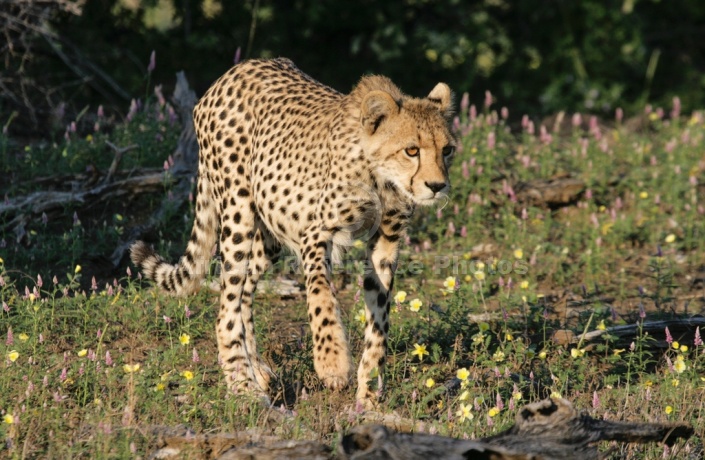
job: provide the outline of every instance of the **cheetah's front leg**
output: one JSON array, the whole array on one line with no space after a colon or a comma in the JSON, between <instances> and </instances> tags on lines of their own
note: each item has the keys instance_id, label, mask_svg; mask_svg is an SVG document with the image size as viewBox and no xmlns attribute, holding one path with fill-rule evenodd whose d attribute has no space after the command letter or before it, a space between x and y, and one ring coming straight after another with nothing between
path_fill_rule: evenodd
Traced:
<instances>
[{"instance_id":1,"label":"cheetah's front leg","mask_svg":"<svg viewBox=\"0 0 705 460\"><path fill-rule=\"evenodd\" d=\"M317 373L327 387L336 390L344 388L349 382L352 369L352 363L347 340L342 323L338 304L331 290L330 283L330 268L328 264L330 257L332 236L317 229L303 238L303 263L306 280L308 316L313 336L313 342L314 366Z\"/></svg>"},{"instance_id":2,"label":"cheetah's front leg","mask_svg":"<svg viewBox=\"0 0 705 460\"><path fill-rule=\"evenodd\" d=\"M387 225L383 223L376 235L372 237L368 243L367 254L368 264L364 280L364 296L366 307L366 324L364 338L364 351L358 369L357 377L358 383L356 399L368 408L372 408L375 404L378 396L383 390L382 376L386 360L387 346L387 338L389 329L390 293L393 288L393 277L397 266L399 233L394 233L392 229L400 230L398 225ZM370 387L370 381L378 374L379 385L376 394Z\"/></svg>"}]
</instances>

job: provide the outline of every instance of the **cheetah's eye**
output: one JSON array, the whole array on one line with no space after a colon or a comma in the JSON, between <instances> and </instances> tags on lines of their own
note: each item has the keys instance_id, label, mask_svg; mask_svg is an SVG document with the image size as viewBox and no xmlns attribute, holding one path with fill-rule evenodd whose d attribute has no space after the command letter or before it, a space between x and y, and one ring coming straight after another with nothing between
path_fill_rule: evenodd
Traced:
<instances>
[{"instance_id":1,"label":"cheetah's eye","mask_svg":"<svg viewBox=\"0 0 705 460\"><path fill-rule=\"evenodd\" d=\"M455 150L455 148L456 147L448 145L450 146L445 146L442 150L443 157L444 156L449 156L453 154Z\"/></svg>"},{"instance_id":2,"label":"cheetah's eye","mask_svg":"<svg viewBox=\"0 0 705 460\"><path fill-rule=\"evenodd\" d=\"M417 147L410 147L405 149L405 152L408 156L413 157L417 156L419 153L419 148Z\"/></svg>"}]
</instances>

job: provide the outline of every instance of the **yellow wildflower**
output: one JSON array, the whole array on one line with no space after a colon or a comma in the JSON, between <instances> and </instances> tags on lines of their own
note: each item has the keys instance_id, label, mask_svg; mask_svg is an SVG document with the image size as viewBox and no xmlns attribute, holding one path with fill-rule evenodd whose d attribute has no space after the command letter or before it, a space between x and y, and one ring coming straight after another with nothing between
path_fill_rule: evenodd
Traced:
<instances>
[{"instance_id":1,"label":"yellow wildflower","mask_svg":"<svg viewBox=\"0 0 705 460\"><path fill-rule=\"evenodd\" d=\"M79 357L83 357L87 355L87 349L83 349L79 351L78 350L77 355Z\"/></svg>"},{"instance_id":2,"label":"yellow wildflower","mask_svg":"<svg viewBox=\"0 0 705 460\"><path fill-rule=\"evenodd\" d=\"M505 357L505 353L503 351L499 350L493 354L492 359L496 362L500 362L504 361Z\"/></svg>"},{"instance_id":3,"label":"yellow wildflower","mask_svg":"<svg viewBox=\"0 0 705 460\"><path fill-rule=\"evenodd\" d=\"M683 356L678 356L675 361L674 366L674 370L679 374L683 372L687 369L687 365L685 363Z\"/></svg>"},{"instance_id":4,"label":"yellow wildflower","mask_svg":"<svg viewBox=\"0 0 705 460\"><path fill-rule=\"evenodd\" d=\"M529 285L529 281L525 280L520 283L520 288L523 289L528 289Z\"/></svg>"},{"instance_id":5,"label":"yellow wildflower","mask_svg":"<svg viewBox=\"0 0 705 460\"><path fill-rule=\"evenodd\" d=\"M34 293L30 293L28 296L28 298L30 302L34 302L36 299L36 295Z\"/></svg>"},{"instance_id":6,"label":"yellow wildflower","mask_svg":"<svg viewBox=\"0 0 705 460\"><path fill-rule=\"evenodd\" d=\"M407 295L408 294L404 291L398 291L394 298L395 301L399 303L401 303L405 302Z\"/></svg>"},{"instance_id":7,"label":"yellow wildflower","mask_svg":"<svg viewBox=\"0 0 705 460\"><path fill-rule=\"evenodd\" d=\"M164 384L160 382L161 383L157 383L154 389L154 391L161 392L159 391L164 391L165 387L165 385Z\"/></svg>"},{"instance_id":8,"label":"yellow wildflower","mask_svg":"<svg viewBox=\"0 0 705 460\"><path fill-rule=\"evenodd\" d=\"M456 285L456 278L451 276L446 278L443 284L446 289L451 291L455 289Z\"/></svg>"},{"instance_id":9,"label":"yellow wildflower","mask_svg":"<svg viewBox=\"0 0 705 460\"><path fill-rule=\"evenodd\" d=\"M583 356L585 352L585 350L583 349L574 348L572 349L571 350L571 357L575 359L576 359Z\"/></svg>"},{"instance_id":10,"label":"yellow wildflower","mask_svg":"<svg viewBox=\"0 0 705 460\"><path fill-rule=\"evenodd\" d=\"M14 422L14 416L11 414L6 414L3 418L4 423L7 424L13 424Z\"/></svg>"},{"instance_id":11,"label":"yellow wildflower","mask_svg":"<svg viewBox=\"0 0 705 460\"><path fill-rule=\"evenodd\" d=\"M76 265L74 271L75 275L76 274L80 273L82 268L81 267L80 265Z\"/></svg>"},{"instance_id":12,"label":"yellow wildflower","mask_svg":"<svg viewBox=\"0 0 705 460\"><path fill-rule=\"evenodd\" d=\"M435 386L435 380L431 378L428 378L425 382L425 386L428 388L433 388L431 387Z\"/></svg>"},{"instance_id":13,"label":"yellow wildflower","mask_svg":"<svg viewBox=\"0 0 705 460\"><path fill-rule=\"evenodd\" d=\"M513 254L516 259L522 259L524 254L523 255L523 250L520 248L519 248L515 250Z\"/></svg>"},{"instance_id":14,"label":"yellow wildflower","mask_svg":"<svg viewBox=\"0 0 705 460\"><path fill-rule=\"evenodd\" d=\"M538 355L539 359L544 360L547 358L547 352L545 351L540 351Z\"/></svg>"},{"instance_id":15,"label":"yellow wildflower","mask_svg":"<svg viewBox=\"0 0 705 460\"><path fill-rule=\"evenodd\" d=\"M0 256L0 265L4 265L4 261Z\"/></svg>"},{"instance_id":16,"label":"yellow wildflower","mask_svg":"<svg viewBox=\"0 0 705 460\"><path fill-rule=\"evenodd\" d=\"M507 332L506 334L505 332L505 340L508 341L513 341L513 335L511 333Z\"/></svg>"},{"instance_id":17,"label":"yellow wildflower","mask_svg":"<svg viewBox=\"0 0 705 460\"><path fill-rule=\"evenodd\" d=\"M673 341L671 345L673 349L678 350L680 347L680 345L678 341Z\"/></svg>"},{"instance_id":18,"label":"yellow wildflower","mask_svg":"<svg viewBox=\"0 0 705 460\"><path fill-rule=\"evenodd\" d=\"M679 383L679 379L673 379L672 378L671 383L673 387L678 387L680 382Z\"/></svg>"},{"instance_id":19,"label":"yellow wildflower","mask_svg":"<svg viewBox=\"0 0 705 460\"><path fill-rule=\"evenodd\" d=\"M687 345L682 345L680 346L680 350L683 354L684 353L688 352L688 348L689 349Z\"/></svg>"},{"instance_id":20,"label":"yellow wildflower","mask_svg":"<svg viewBox=\"0 0 705 460\"><path fill-rule=\"evenodd\" d=\"M670 234L666 236L664 241L667 243L672 243L676 240L676 236L674 234Z\"/></svg>"},{"instance_id":21,"label":"yellow wildflower","mask_svg":"<svg viewBox=\"0 0 705 460\"><path fill-rule=\"evenodd\" d=\"M485 273L481 271L479 271L474 274L475 278L479 281L483 281L485 278Z\"/></svg>"},{"instance_id":22,"label":"yellow wildflower","mask_svg":"<svg viewBox=\"0 0 705 460\"><path fill-rule=\"evenodd\" d=\"M194 373L188 370L185 370L180 373L181 376L184 377L185 380L189 381L193 379L194 377Z\"/></svg>"},{"instance_id":23,"label":"yellow wildflower","mask_svg":"<svg viewBox=\"0 0 705 460\"><path fill-rule=\"evenodd\" d=\"M464 278L465 282L467 282L468 283L472 281L472 276L470 274L466 274Z\"/></svg>"},{"instance_id":24,"label":"yellow wildflower","mask_svg":"<svg viewBox=\"0 0 705 460\"><path fill-rule=\"evenodd\" d=\"M462 381L466 381L469 377L470 373L467 368L460 368L456 373L456 377Z\"/></svg>"},{"instance_id":25,"label":"yellow wildflower","mask_svg":"<svg viewBox=\"0 0 705 460\"><path fill-rule=\"evenodd\" d=\"M644 191L643 191L639 193L639 198L643 199L647 199L649 196L648 192Z\"/></svg>"},{"instance_id":26,"label":"yellow wildflower","mask_svg":"<svg viewBox=\"0 0 705 460\"><path fill-rule=\"evenodd\" d=\"M458 400L460 401L464 401L468 399L469 398L469 394L468 390L465 390L459 395Z\"/></svg>"},{"instance_id":27,"label":"yellow wildflower","mask_svg":"<svg viewBox=\"0 0 705 460\"><path fill-rule=\"evenodd\" d=\"M190 343L190 337L188 334L182 333L179 338L181 345L186 345Z\"/></svg>"},{"instance_id":28,"label":"yellow wildflower","mask_svg":"<svg viewBox=\"0 0 705 460\"><path fill-rule=\"evenodd\" d=\"M615 349L614 348L613 353L614 356L618 356L625 351L627 350L625 349Z\"/></svg>"},{"instance_id":29,"label":"yellow wildflower","mask_svg":"<svg viewBox=\"0 0 705 460\"><path fill-rule=\"evenodd\" d=\"M360 309L355 317L355 319L364 325L366 322L366 314L364 309Z\"/></svg>"},{"instance_id":30,"label":"yellow wildflower","mask_svg":"<svg viewBox=\"0 0 705 460\"><path fill-rule=\"evenodd\" d=\"M648 387L652 387L653 385L653 381L649 380L647 380L644 382L644 386Z\"/></svg>"},{"instance_id":31,"label":"yellow wildflower","mask_svg":"<svg viewBox=\"0 0 705 460\"><path fill-rule=\"evenodd\" d=\"M412 300L411 300L409 304L409 309L413 312L418 312L423 304L421 300L417 298Z\"/></svg>"},{"instance_id":32,"label":"yellow wildflower","mask_svg":"<svg viewBox=\"0 0 705 460\"><path fill-rule=\"evenodd\" d=\"M123 365L123 368L124 372L129 374L132 373L136 372L140 369L141 365L137 363L138 364L127 364Z\"/></svg>"},{"instance_id":33,"label":"yellow wildflower","mask_svg":"<svg viewBox=\"0 0 705 460\"><path fill-rule=\"evenodd\" d=\"M473 420L474 416L471 411L472 407L471 405L461 404L456 414L460 421L462 423L466 421Z\"/></svg>"},{"instance_id":34,"label":"yellow wildflower","mask_svg":"<svg viewBox=\"0 0 705 460\"><path fill-rule=\"evenodd\" d=\"M554 391L550 394L550 398L557 399L563 398L559 391Z\"/></svg>"},{"instance_id":35,"label":"yellow wildflower","mask_svg":"<svg viewBox=\"0 0 705 460\"><path fill-rule=\"evenodd\" d=\"M606 330L606 326L604 320L601 320L596 327L596 329L602 331Z\"/></svg>"},{"instance_id":36,"label":"yellow wildflower","mask_svg":"<svg viewBox=\"0 0 705 460\"><path fill-rule=\"evenodd\" d=\"M23 341L27 341L29 338L29 337L26 333L20 333L18 336L19 340L25 342Z\"/></svg>"},{"instance_id":37,"label":"yellow wildflower","mask_svg":"<svg viewBox=\"0 0 705 460\"><path fill-rule=\"evenodd\" d=\"M485 264L483 263L484 262L478 261L476 265L477 272L478 271L483 271L485 267Z\"/></svg>"},{"instance_id":38,"label":"yellow wildflower","mask_svg":"<svg viewBox=\"0 0 705 460\"><path fill-rule=\"evenodd\" d=\"M512 395L513 398L518 401L522 399L522 393L520 392L514 392Z\"/></svg>"},{"instance_id":39,"label":"yellow wildflower","mask_svg":"<svg viewBox=\"0 0 705 460\"><path fill-rule=\"evenodd\" d=\"M668 416L669 415L673 412L673 407L669 405L665 407L665 412Z\"/></svg>"},{"instance_id":40,"label":"yellow wildflower","mask_svg":"<svg viewBox=\"0 0 705 460\"><path fill-rule=\"evenodd\" d=\"M429 353L425 344L420 345L416 342L414 345L414 351L411 352L412 356L418 356L419 360L419 361L423 360L424 355L428 355Z\"/></svg>"},{"instance_id":41,"label":"yellow wildflower","mask_svg":"<svg viewBox=\"0 0 705 460\"><path fill-rule=\"evenodd\" d=\"M361 249L365 247L365 243L362 241L358 239L353 242L353 246L357 249Z\"/></svg>"},{"instance_id":42,"label":"yellow wildflower","mask_svg":"<svg viewBox=\"0 0 705 460\"><path fill-rule=\"evenodd\" d=\"M488 413L489 417L493 417L497 416L500 412L500 410L496 407L492 407L489 411Z\"/></svg>"},{"instance_id":43,"label":"yellow wildflower","mask_svg":"<svg viewBox=\"0 0 705 460\"><path fill-rule=\"evenodd\" d=\"M19 357L19 353L15 350L11 350L11 351L7 353L7 359L12 362L15 362Z\"/></svg>"}]
</instances>

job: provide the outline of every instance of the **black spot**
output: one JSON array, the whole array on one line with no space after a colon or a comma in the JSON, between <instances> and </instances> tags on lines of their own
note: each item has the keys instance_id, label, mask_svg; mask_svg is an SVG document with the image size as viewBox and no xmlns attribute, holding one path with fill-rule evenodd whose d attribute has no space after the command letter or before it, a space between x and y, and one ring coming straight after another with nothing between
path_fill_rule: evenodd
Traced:
<instances>
[{"instance_id":1,"label":"black spot","mask_svg":"<svg viewBox=\"0 0 705 460\"><path fill-rule=\"evenodd\" d=\"M377 298L377 302L380 307L382 307L386 304L387 298L386 294L382 293L380 293Z\"/></svg>"},{"instance_id":2,"label":"black spot","mask_svg":"<svg viewBox=\"0 0 705 460\"><path fill-rule=\"evenodd\" d=\"M375 279L371 277L366 277L364 280L363 286L365 290L369 291L378 290L379 286Z\"/></svg>"}]
</instances>

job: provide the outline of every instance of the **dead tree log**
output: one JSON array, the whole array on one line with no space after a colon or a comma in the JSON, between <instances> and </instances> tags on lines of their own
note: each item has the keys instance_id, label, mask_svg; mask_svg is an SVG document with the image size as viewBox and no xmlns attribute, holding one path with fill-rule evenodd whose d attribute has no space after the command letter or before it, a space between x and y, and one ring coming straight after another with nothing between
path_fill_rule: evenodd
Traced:
<instances>
[{"instance_id":1,"label":"dead tree log","mask_svg":"<svg viewBox=\"0 0 705 460\"><path fill-rule=\"evenodd\" d=\"M565 345L570 343L575 344L579 343L588 344L597 342L606 335L614 338L614 345L618 348L625 348L640 335L650 335L654 340L647 344L649 347L666 349L670 346L666 341L665 329L668 328L673 339L681 343L690 344L694 341L696 328L701 327L705 333L705 317L695 317L671 319L667 320L655 321L609 327L604 330L596 330L581 334L576 334L571 331L564 330L556 331L553 337L554 342Z\"/></svg>"},{"instance_id":2,"label":"dead tree log","mask_svg":"<svg viewBox=\"0 0 705 460\"><path fill-rule=\"evenodd\" d=\"M536 180L528 182L520 182L515 185L514 188L518 202L535 206L545 206L551 208L556 208L569 205L576 202L585 188L585 183L581 180L571 177L557 177L546 180Z\"/></svg>"},{"instance_id":3,"label":"dead tree log","mask_svg":"<svg viewBox=\"0 0 705 460\"><path fill-rule=\"evenodd\" d=\"M131 228L126 236L115 249L110 258L114 268L118 266L134 241L146 234L155 230L163 221L169 210L180 207L187 199L191 191L197 168L199 149L193 123L192 113L197 101L195 93L188 85L184 72L178 72L177 81L172 98L172 102L175 106L180 117L182 125L182 131L173 156L175 162L170 169L170 175L178 180L171 191L170 196L164 198L159 207L145 223Z\"/></svg>"},{"instance_id":4,"label":"dead tree log","mask_svg":"<svg viewBox=\"0 0 705 460\"><path fill-rule=\"evenodd\" d=\"M196 173L199 151L193 124L192 112L197 100L195 93L191 90L183 72L179 72L173 96L171 100L181 117L182 131L176 148L173 155L174 163L167 173L160 169L146 169L122 173L117 170L123 155L136 146L118 147L108 143L109 147L115 151L115 158L105 176L98 171L86 174L44 178L34 183L55 189L35 192L0 202L0 215L5 221L0 224L4 228L12 228L19 242L24 236L26 224L44 213L60 212L70 206L89 206L97 203L126 198L146 193L162 192L165 186L172 186L170 195L165 197L159 207L146 223L132 228L111 255L111 262L114 268L119 265L131 243L146 233L155 229L163 220L169 210L180 207L188 198Z\"/></svg>"},{"instance_id":5,"label":"dead tree log","mask_svg":"<svg viewBox=\"0 0 705 460\"><path fill-rule=\"evenodd\" d=\"M478 440L464 440L419 433L400 433L381 425L363 425L352 429L341 441L336 452L323 444L312 441L284 441L256 432L232 434L198 435L183 429L172 430L166 429L159 437L159 448L150 458L165 458L182 457L225 460L246 459L330 459L349 460L378 459L401 460L458 459L517 460L544 460L565 459L590 460L602 458L594 443L601 441L632 442L636 443L661 442L671 445L678 439L687 439L694 434L692 427L682 424L627 423L599 420L580 413L565 399L548 399L526 406L517 413L515 425L498 435ZM701 458L703 452L693 452L693 458Z\"/></svg>"}]
</instances>

